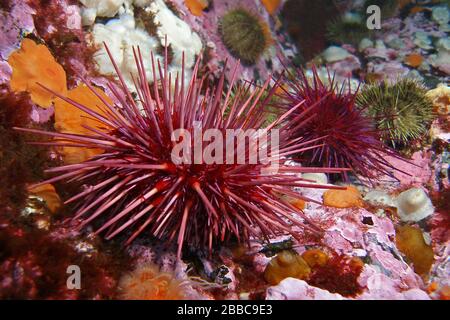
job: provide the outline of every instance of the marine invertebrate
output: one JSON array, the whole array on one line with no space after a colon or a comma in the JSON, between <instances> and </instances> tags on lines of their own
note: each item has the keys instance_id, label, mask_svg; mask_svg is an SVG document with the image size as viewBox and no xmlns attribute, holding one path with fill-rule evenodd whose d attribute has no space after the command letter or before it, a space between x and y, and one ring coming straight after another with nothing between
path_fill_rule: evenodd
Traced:
<instances>
[{"instance_id":1,"label":"marine invertebrate","mask_svg":"<svg viewBox=\"0 0 450 320\"><path fill-rule=\"evenodd\" d=\"M56 213L61 206L61 200L55 189L53 185L49 184L45 184L34 188L31 188L29 191L30 193L43 199L50 212L55 213Z\"/></svg>"},{"instance_id":2,"label":"marine invertebrate","mask_svg":"<svg viewBox=\"0 0 450 320\"><path fill-rule=\"evenodd\" d=\"M87 128L96 126L99 123L83 110L73 107L73 105L60 98L54 99L55 111L55 130L61 133L82 134L89 134L91 131ZM110 104L113 101L101 90L94 87L90 88L82 84L67 92L67 97L75 102L83 105L87 107L91 110L101 115L105 115L101 108L102 100ZM60 151L66 164L80 163L96 155L101 154L104 150L101 148L76 148L68 146L61 146Z\"/></svg>"},{"instance_id":3,"label":"marine invertebrate","mask_svg":"<svg viewBox=\"0 0 450 320\"><path fill-rule=\"evenodd\" d=\"M126 300L181 300L189 298L184 287L188 284L186 280L178 280L173 273L161 271L159 267L153 264L144 264L146 265L139 266L133 271L121 277L118 284L119 292L119 298Z\"/></svg>"},{"instance_id":4,"label":"marine invertebrate","mask_svg":"<svg viewBox=\"0 0 450 320\"><path fill-rule=\"evenodd\" d=\"M30 95L33 102L44 108L49 107L54 96L55 95L36 83L39 83L61 94L66 94L66 74L62 66L58 64L45 45L37 44L32 39L24 39L20 49L14 52L9 56L8 61L13 70L10 83L11 89L16 92L27 91Z\"/></svg>"},{"instance_id":5,"label":"marine invertebrate","mask_svg":"<svg viewBox=\"0 0 450 320\"><path fill-rule=\"evenodd\" d=\"M426 244L422 231L417 227L406 225L396 227L396 244L398 248L407 258L413 265L414 271L420 275L424 276L428 273L434 261L434 253L431 244Z\"/></svg>"},{"instance_id":6,"label":"marine invertebrate","mask_svg":"<svg viewBox=\"0 0 450 320\"><path fill-rule=\"evenodd\" d=\"M262 0L262 3L266 9L269 14L273 15L277 10L281 3L281 0Z\"/></svg>"},{"instance_id":7,"label":"marine invertebrate","mask_svg":"<svg viewBox=\"0 0 450 320\"><path fill-rule=\"evenodd\" d=\"M143 52L156 51L160 43L155 38L151 36L144 30L136 26L136 22L133 16L125 14L116 19L111 19L106 24L98 23L94 24L92 34L94 43L99 49L93 57L97 65L99 74L111 76L117 75L114 68L110 63L109 56L102 43L106 43L120 70L127 85L130 90L134 88L132 76L138 76L138 71L134 62L133 51L133 46L139 46ZM143 56L143 62L147 74L147 78L151 80L151 61L149 56ZM110 37L112 33L115 37ZM160 56L155 57L160 59Z\"/></svg>"},{"instance_id":8,"label":"marine invertebrate","mask_svg":"<svg viewBox=\"0 0 450 320\"><path fill-rule=\"evenodd\" d=\"M349 185L351 186L347 186L345 190L327 190L323 195L324 205L340 208L358 207L362 207L362 199L361 195L359 191L356 187Z\"/></svg>"},{"instance_id":9,"label":"marine invertebrate","mask_svg":"<svg viewBox=\"0 0 450 320\"><path fill-rule=\"evenodd\" d=\"M207 8L209 4L209 1L207 0L185 0L184 2L186 6L192 14L196 16L200 16L203 14L203 10Z\"/></svg>"},{"instance_id":10,"label":"marine invertebrate","mask_svg":"<svg viewBox=\"0 0 450 320\"><path fill-rule=\"evenodd\" d=\"M434 213L434 208L430 199L422 188L411 188L399 194L395 201L397 212L400 217L403 221L420 221Z\"/></svg>"},{"instance_id":11,"label":"marine invertebrate","mask_svg":"<svg viewBox=\"0 0 450 320\"><path fill-rule=\"evenodd\" d=\"M412 53L412 54L407 55L404 60L405 64L415 68L419 67L422 63L424 59L420 54L416 53Z\"/></svg>"},{"instance_id":12,"label":"marine invertebrate","mask_svg":"<svg viewBox=\"0 0 450 320\"><path fill-rule=\"evenodd\" d=\"M296 253L288 250L285 250L280 252L277 256L272 259L267 266L264 273L264 277L268 283L272 285L276 285L284 279L290 277L301 279L304 279L308 277L311 271L310 267L308 265L302 257Z\"/></svg>"},{"instance_id":13,"label":"marine invertebrate","mask_svg":"<svg viewBox=\"0 0 450 320\"><path fill-rule=\"evenodd\" d=\"M364 196L364 200L369 203L376 206L388 206L393 207L394 205L394 201L390 195L386 192L381 190L371 190Z\"/></svg>"},{"instance_id":14,"label":"marine invertebrate","mask_svg":"<svg viewBox=\"0 0 450 320\"><path fill-rule=\"evenodd\" d=\"M109 20L106 24L96 23L93 27L93 40L99 49L94 56L99 68L98 69L101 74L115 76L115 70L109 62L109 57L102 43L107 44L122 73L130 91L135 89L132 77L138 77L138 71L134 62L133 47L139 46L143 52L160 52L166 41L170 48L169 71L174 73L179 72L181 75L182 64L184 63L186 81L189 80L190 70L195 64L196 56L200 55L202 48L202 42L198 34L192 30L188 24L175 15L162 0L156 0L151 2L149 6L144 9L145 3L139 4L135 3L134 16L128 12L123 13L116 19ZM149 81L152 77L150 55L143 55L143 62ZM160 60L163 56L155 56Z\"/></svg>"},{"instance_id":15,"label":"marine invertebrate","mask_svg":"<svg viewBox=\"0 0 450 320\"><path fill-rule=\"evenodd\" d=\"M156 30L156 34L162 47L166 45L170 46L173 55L171 63L171 72L175 73L177 70L180 74L184 58L184 64L185 68L191 68L195 65L196 55L201 55L202 47L202 42L198 34L184 21L175 15L173 11L173 7L169 8L165 1L161 0L155 0L150 5L149 9L154 15L154 23L158 26Z\"/></svg>"},{"instance_id":16,"label":"marine invertebrate","mask_svg":"<svg viewBox=\"0 0 450 320\"><path fill-rule=\"evenodd\" d=\"M149 88L140 50L134 50L139 77L135 81L138 101L134 100L115 62L110 56L121 83L120 89L110 86L117 104L112 105L88 83L84 83L103 103L98 106L103 113L98 112L67 97L57 94L59 98L88 114L98 124L86 126L90 133L78 134L53 132L16 128L19 130L51 136L57 139L50 145L84 148L102 148L104 152L80 163L51 168L46 172L58 174L40 184L51 183L66 179L84 184L86 188L64 202L79 204L73 219L81 228L93 223L97 234L105 233L108 240L127 230L129 243L142 234L165 240L166 244L177 243L179 257L184 243L211 250L213 245L234 238L245 243L251 235L265 238L287 232L300 239L299 231L293 230L294 226L318 236L322 231L304 215L302 211L280 198L278 194L299 195L291 191L292 186L321 188L325 186L306 184L295 174L305 172L340 172L342 169L290 166L274 161L291 153L314 147L315 141L301 139L290 140L291 132L282 122L296 107L279 117L266 128L250 134L252 138L265 136L268 140L259 142L256 149L246 150L244 145L236 146L236 135L224 145L211 145L201 140L208 128L216 132L212 139L218 139L230 131L259 128L265 119L256 106L269 85L269 78L260 89L248 84L251 94L249 99L235 98L231 106L229 97L234 86L224 89L224 72L217 84L205 83L204 78L198 78L199 57L189 84L184 84L184 73L176 77L169 73L166 58L163 65L152 62L154 76L153 87ZM279 151L273 151L272 128L280 125ZM259 161L251 163L252 150L260 154L267 152ZM211 157L223 151L227 159L215 158L210 163L202 158ZM158 67L161 89L156 80L156 66ZM268 90L272 96L277 88L277 84ZM302 114L298 114L296 119L302 118ZM194 152L189 151L194 144ZM273 165L279 163L277 170ZM230 107L229 114L224 113Z\"/></svg>"},{"instance_id":17,"label":"marine invertebrate","mask_svg":"<svg viewBox=\"0 0 450 320\"><path fill-rule=\"evenodd\" d=\"M367 106L367 113L376 119L377 125L384 140L395 147L400 147L404 146L410 141L418 138L426 132L434 117L432 103L426 95L426 88L416 80L404 78L392 84L385 81L368 85L361 90L357 97L357 103L363 106Z\"/></svg>"},{"instance_id":18,"label":"marine invertebrate","mask_svg":"<svg viewBox=\"0 0 450 320\"><path fill-rule=\"evenodd\" d=\"M347 44L358 45L362 39L370 37L370 31L367 27L365 21L358 15L345 15L327 24L327 37L330 41L341 44Z\"/></svg>"},{"instance_id":19,"label":"marine invertebrate","mask_svg":"<svg viewBox=\"0 0 450 320\"><path fill-rule=\"evenodd\" d=\"M83 20L83 25L92 25L97 17L114 17L118 12L121 7L125 1L123 0L109 0L105 1L97 0L79 0L84 5L81 9L81 13Z\"/></svg>"},{"instance_id":20,"label":"marine invertebrate","mask_svg":"<svg viewBox=\"0 0 450 320\"><path fill-rule=\"evenodd\" d=\"M443 83L440 83L436 88L431 90L426 93L426 96L431 100L433 104L434 110L436 112L440 115L447 116L450 112L450 87Z\"/></svg>"},{"instance_id":21,"label":"marine invertebrate","mask_svg":"<svg viewBox=\"0 0 450 320\"><path fill-rule=\"evenodd\" d=\"M302 102L297 112L293 112L290 117L288 127L294 132L290 139L302 138L320 141L322 147L297 154L303 156L305 165L321 165L325 167L345 167L350 168L359 175L372 179L380 174L393 175L388 171L393 168L385 159L386 155L398 157L395 152L385 147L380 140L380 134L374 126L372 118L365 115L363 107L358 107L355 103L357 92L352 92L345 82L340 88L329 73L327 84L322 81L316 68L312 68L312 79L308 78L303 70L297 69L285 77L285 91L280 95L285 102L279 107L289 109ZM303 112L307 112L309 119L305 121L297 119L297 115ZM344 171L344 178L349 177Z\"/></svg>"},{"instance_id":22,"label":"marine invertebrate","mask_svg":"<svg viewBox=\"0 0 450 320\"><path fill-rule=\"evenodd\" d=\"M329 259L329 256L323 251L319 249L309 249L302 253L302 257L307 263L311 268L313 268L317 266L323 266L327 264Z\"/></svg>"},{"instance_id":23,"label":"marine invertebrate","mask_svg":"<svg viewBox=\"0 0 450 320\"><path fill-rule=\"evenodd\" d=\"M231 53L241 60L244 63L250 65L256 63L267 47L271 40L269 28L257 15L243 8L238 8L229 11L220 18L219 25L219 32L225 45Z\"/></svg>"}]
</instances>

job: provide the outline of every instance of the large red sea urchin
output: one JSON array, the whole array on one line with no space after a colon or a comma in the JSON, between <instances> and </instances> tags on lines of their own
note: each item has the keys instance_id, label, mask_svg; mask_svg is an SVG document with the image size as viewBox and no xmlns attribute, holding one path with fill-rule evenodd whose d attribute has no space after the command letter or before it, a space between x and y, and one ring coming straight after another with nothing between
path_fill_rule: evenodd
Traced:
<instances>
[{"instance_id":1,"label":"large red sea urchin","mask_svg":"<svg viewBox=\"0 0 450 320\"><path fill-rule=\"evenodd\" d=\"M224 73L216 84L209 83L204 76L198 77L199 58L188 85L184 84L184 67L181 75L172 76L168 71L167 58L163 65L155 63L152 55L153 86L149 86L139 49L134 52L138 74L135 80L136 97L130 92L113 60L121 85L118 89L110 84L116 104L110 104L97 93L88 82L83 81L102 102L101 114L55 92L55 95L79 109L98 122L96 127L88 127L90 134L71 134L16 128L18 130L47 135L56 138L49 145L104 149L103 153L95 156L84 162L52 168L47 171L58 175L41 183L64 181L83 183L85 189L64 202L77 204L76 213L73 219L81 228L91 223L98 227L95 233L103 233L108 240L121 233L129 233L127 244L143 234L161 239L169 243L177 243L179 258L184 243L194 246L211 250L214 244L225 242L232 238L245 242L252 236L266 238L287 232L298 239L300 230L306 230L317 235L322 231L298 209L286 200L280 194L300 196L292 191L292 186L324 188L299 178L298 172L327 172L336 173L342 170L334 168L310 168L286 165L281 161L277 171L269 172L273 160L314 147L318 140L289 139L293 131L283 125L285 119L300 106L301 102L264 129L256 131L252 135L268 133L269 137L265 143L259 142L257 152L268 151L267 162L249 163L250 153L245 153L245 164L236 164L228 160L229 152L225 163L177 163L172 160L172 152L176 142L172 140L175 130L182 129L193 136L196 130L216 129L223 133L230 129L259 129L266 119L260 108L269 102L278 85L277 81L272 87L269 79L260 89L247 83L250 95L239 94L230 100L236 77L236 67L229 87L226 91ZM271 130L279 128L281 142L277 153L272 151ZM243 154L240 146L230 149L233 160ZM265 98L261 99L263 92L269 92ZM299 112L297 118L301 119L304 112ZM158 71L160 81L155 79Z\"/></svg>"}]
</instances>

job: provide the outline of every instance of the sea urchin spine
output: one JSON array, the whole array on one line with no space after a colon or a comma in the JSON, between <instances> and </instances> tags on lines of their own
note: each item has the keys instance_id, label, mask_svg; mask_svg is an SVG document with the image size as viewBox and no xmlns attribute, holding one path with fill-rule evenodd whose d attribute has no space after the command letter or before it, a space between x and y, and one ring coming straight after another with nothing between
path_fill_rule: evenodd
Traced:
<instances>
[{"instance_id":1,"label":"sea urchin spine","mask_svg":"<svg viewBox=\"0 0 450 320\"><path fill-rule=\"evenodd\" d=\"M380 133L375 127L373 119L366 115L363 107L358 107L355 102L357 93L352 92L350 86L345 83L339 88L333 77L328 74L328 85L320 79L316 68L313 68L313 74L310 80L303 71L299 69L285 78L286 88L281 97L285 100L285 106L288 110L303 101L302 105L292 114L287 125L288 129L293 133L292 137L302 137L307 141L318 139L322 139L322 146L299 154L305 156L306 165L321 165L325 167L348 167L357 174L371 180L382 174L393 176L391 170L399 170L386 161L386 156L400 157L392 150L384 146L380 139ZM306 121L297 115L308 113L311 121ZM343 173L347 179L347 172Z\"/></svg>"}]
</instances>

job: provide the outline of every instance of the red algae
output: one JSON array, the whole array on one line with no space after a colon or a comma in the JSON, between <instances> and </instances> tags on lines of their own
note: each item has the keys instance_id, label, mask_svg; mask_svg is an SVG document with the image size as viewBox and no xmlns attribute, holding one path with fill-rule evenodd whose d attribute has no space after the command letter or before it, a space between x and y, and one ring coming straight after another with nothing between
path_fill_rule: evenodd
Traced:
<instances>
[{"instance_id":1,"label":"red algae","mask_svg":"<svg viewBox=\"0 0 450 320\"><path fill-rule=\"evenodd\" d=\"M346 297L353 297L361 293L363 289L358 282L358 278L362 271L364 263L358 258L351 258L344 255L335 255L330 258L326 264L315 266L307 282L311 285L323 289L327 290L332 293L338 293Z\"/></svg>"},{"instance_id":2,"label":"red algae","mask_svg":"<svg viewBox=\"0 0 450 320\"><path fill-rule=\"evenodd\" d=\"M74 17L69 16L78 14L72 10L67 10L70 5L76 5L79 1L69 0L54 1L52 0L30 0L30 6L37 12L33 16L34 24L37 32L44 41L57 60L63 67L67 74L67 79L69 88L75 85L78 76L87 70L95 72L93 55L97 48L88 46L85 36L81 27L81 18L74 16Z\"/></svg>"},{"instance_id":3,"label":"red algae","mask_svg":"<svg viewBox=\"0 0 450 320\"><path fill-rule=\"evenodd\" d=\"M429 225L431 229L431 237L435 243L444 243L450 239L450 189L447 188L440 192L432 194L432 198L433 202L436 206L436 212L432 216L429 222Z\"/></svg>"},{"instance_id":4,"label":"red algae","mask_svg":"<svg viewBox=\"0 0 450 320\"><path fill-rule=\"evenodd\" d=\"M26 183L38 180L43 176L43 169L47 161L47 151L39 147L27 144L25 140L32 140L29 135L23 135L11 129L15 126L30 126L30 118L29 114L33 105L28 93L14 93L6 89L0 89L0 153L1 157L0 172L2 179L2 183L0 186L0 207L11 207L21 208L25 201L27 194L26 187Z\"/></svg>"},{"instance_id":5,"label":"red algae","mask_svg":"<svg viewBox=\"0 0 450 320\"><path fill-rule=\"evenodd\" d=\"M64 239L59 240L52 237L50 233L41 230L31 229L15 218L8 217L17 216L17 212L9 211L0 216L0 299L89 299L100 298L105 299L114 298L118 275L118 271L123 260L117 257L107 256L104 251L101 253L94 250L90 256L75 249L75 243ZM72 290L67 287L67 267L71 265L78 265L82 271L81 284L81 290Z\"/></svg>"}]
</instances>

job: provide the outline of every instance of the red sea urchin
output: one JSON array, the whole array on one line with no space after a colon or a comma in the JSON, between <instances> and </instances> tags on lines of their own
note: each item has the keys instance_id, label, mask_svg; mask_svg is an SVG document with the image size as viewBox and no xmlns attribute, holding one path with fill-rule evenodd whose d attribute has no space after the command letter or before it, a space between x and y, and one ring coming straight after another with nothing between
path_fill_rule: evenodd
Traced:
<instances>
[{"instance_id":1,"label":"red sea urchin","mask_svg":"<svg viewBox=\"0 0 450 320\"><path fill-rule=\"evenodd\" d=\"M295 133L292 137L303 137L306 141L320 139L323 147L308 150L302 153L305 157L306 165L321 165L325 167L347 167L359 175L371 180L382 174L393 176L389 169L399 170L388 163L385 159L387 155L400 158L395 152L384 146L380 139L380 133L375 127L374 120L365 114L365 107L357 107L355 103L357 92L352 92L350 86L345 83L340 87L336 84L335 79L328 74L328 85L321 80L315 67L313 67L312 78L308 79L303 70L298 69L285 77L286 88L282 94L284 101L283 107L290 109L302 101L305 101L296 111L292 113L287 128ZM304 118L305 111L311 119L305 123ZM343 176L348 179L347 171ZM303 114L300 119L297 114Z\"/></svg>"},{"instance_id":2,"label":"red sea urchin","mask_svg":"<svg viewBox=\"0 0 450 320\"><path fill-rule=\"evenodd\" d=\"M340 169L310 168L280 164L277 172L265 172L272 163L262 163L250 164L249 154L245 153L246 164L235 164L231 162L207 164L203 162L196 164L177 163L172 160L172 153L175 143L171 138L177 129L183 129L185 133L195 133L197 123L201 130L216 129L223 133L228 129L243 129L260 128L265 119L262 112L258 110L262 104L267 103L277 88L277 83L268 90L270 79L259 89L249 84L250 96L238 95L230 99L236 75L236 67L228 90L224 89L224 73L216 85L206 83L206 76L198 79L199 57L188 85L184 85L184 66L181 77L174 77L168 72L167 59L162 67L152 59L153 87L149 86L143 67L142 57L139 49L134 52L138 74L135 84L137 96L136 101L126 85L115 63L110 55L121 84L120 89L110 84L117 105L108 104L85 80L84 82L102 102L103 115L98 113L72 100L53 92L60 98L85 112L99 123L97 128L88 127L92 134L79 135L15 128L19 130L52 136L57 140L49 145L104 149L104 153L95 156L84 162L52 168L48 172L61 174L42 183L64 180L82 182L86 189L69 199L65 203L78 202L77 211L73 219L81 227L94 223L99 227L95 233L105 233L108 240L124 231L129 232L127 244L143 233L164 240L168 243L177 243L179 258L184 243L212 250L213 244L221 243L233 238L246 242L252 236L267 238L285 231L299 239L299 232L293 230L294 225L317 235L321 233L320 228L313 223L297 208L282 198L278 194L293 194L291 186L300 186L322 187L309 184L295 174L303 172L340 172ZM310 141L300 138L280 145L279 152L268 154L267 159L282 158L292 153L315 147L315 140ZM297 105L260 132L270 133L275 126L280 126L280 141L286 141L291 134L281 123L299 107ZM238 146L231 149L233 159L240 156L242 150ZM260 143L257 151L268 150L271 142ZM263 102L260 98L265 90L270 92ZM158 69L160 89L156 79Z\"/></svg>"}]
</instances>

